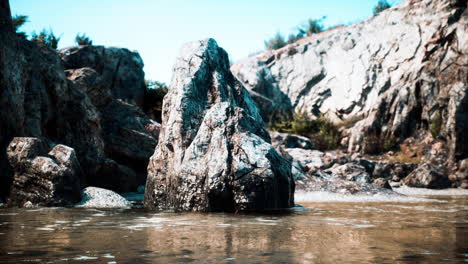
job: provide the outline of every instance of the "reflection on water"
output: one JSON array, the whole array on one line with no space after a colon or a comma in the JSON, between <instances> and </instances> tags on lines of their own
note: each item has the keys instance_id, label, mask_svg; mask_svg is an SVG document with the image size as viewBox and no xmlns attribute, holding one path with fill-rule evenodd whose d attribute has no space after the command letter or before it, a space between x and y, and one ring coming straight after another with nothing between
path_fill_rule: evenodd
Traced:
<instances>
[{"instance_id":1,"label":"reflection on water","mask_svg":"<svg viewBox=\"0 0 468 264\"><path fill-rule=\"evenodd\" d=\"M438 197L436 201L415 202L345 203L330 202L304 203L305 208L288 214L276 215L192 214L153 213L142 210L33 209L0 209L0 263L19 263L23 262L44 263L219 263L451 263L468 262L468 199L464 196L454 197Z\"/></svg>"}]
</instances>

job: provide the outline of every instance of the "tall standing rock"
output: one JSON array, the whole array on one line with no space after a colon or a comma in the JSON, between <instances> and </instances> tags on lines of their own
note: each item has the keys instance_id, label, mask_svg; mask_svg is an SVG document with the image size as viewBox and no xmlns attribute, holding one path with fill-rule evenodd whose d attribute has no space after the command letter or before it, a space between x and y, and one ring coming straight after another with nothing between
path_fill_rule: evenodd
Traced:
<instances>
[{"instance_id":1,"label":"tall standing rock","mask_svg":"<svg viewBox=\"0 0 468 264\"><path fill-rule=\"evenodd\" d=\"M255 104L246 90L233 76L229 69L228 54L212 39L188 43L184 45L174 67L173 80L168 94L165 98L163 108L163 123L158 145L148 167L148 175L144 203L146 208L203 211L261 210L293 207L294 184L290 163L278 154L270 143L270 139Z\"/></svg>"}]
</instances>

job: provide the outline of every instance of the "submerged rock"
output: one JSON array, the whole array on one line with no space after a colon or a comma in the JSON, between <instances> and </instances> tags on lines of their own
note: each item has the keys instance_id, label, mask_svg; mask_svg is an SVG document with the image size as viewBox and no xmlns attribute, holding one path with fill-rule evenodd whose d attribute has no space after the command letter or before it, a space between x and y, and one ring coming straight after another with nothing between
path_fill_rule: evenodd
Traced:
<instances>
[{"instance_id":1,"label":"submerged rock","mask_svg":"<svg viewBox=\"0 0 468 264\"><path fill-rule=\"evenodd\" d=\"M131 203L120 195L112 191L100 188L94 187L88 187L82 190L82 199L79 203L75 205L76 207L91 208L119 208L126 209L131 207Z\"/></svg>"},{"instance_id":2,"label":"submerged rock","mask_svg":"<svg viewBox=\"0 0 468 264\"><path fill-rule=\"evenodd\" d=\"M147 208L208 211L263 210L293 207L294 183L291 173L291 164L278 153L270 143L270 139L256 106L245 89L232 75L229 69L228 54L212 39L196 41L184 45L174 67L174 74L169 92L164 101L162 118L163 122L158 145L148 167L148 175L144 203Z\"/></svg>"},{"instance_id":3,"label":"submerged rock","mask_svg":"<svg viewBox=\"0 0 468 264\"><path fill-rule=\"evenodd\" d=\"M13 183L9 203L12 205L22 205L26 204L46 206L62 206L71 205L80 200L80 185L81 167L72 148L62 145L55 145L48 153L49 147L45 142L37 138L17 137L8 146L7 153L9 161L14 171Z\"/></svg>"}]
</instances>

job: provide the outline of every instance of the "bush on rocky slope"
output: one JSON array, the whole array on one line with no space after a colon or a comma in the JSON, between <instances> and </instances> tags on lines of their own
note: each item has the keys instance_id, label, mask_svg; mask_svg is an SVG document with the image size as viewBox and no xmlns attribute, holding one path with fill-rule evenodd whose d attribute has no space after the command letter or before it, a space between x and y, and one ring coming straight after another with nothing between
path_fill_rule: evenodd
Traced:
<instances>
[{"instance_id":1,"label":"bush on rocky slope","mask_svg":"<svg viewBox=\"0 0 468 264\"><path fill-rule=\"evenodd\" d=\"M374 8L373 10L373 14L376 15L383 11L384 10L389 8L392 6L385 0L379 0L377 4Z\"/></svg>"},{"instance_id":2,"label":"bush on rocky slope","mask_svg":"<svg viewBox=\"0 0 468 264\"><path fill-rule=\"evenodd\" d=\"M87 35L83 33L84 34L77 34L76 38L75 36L75 41L77 45L92 45L92 41Z\"/></svg>"},{"instance_id":3,"label":"bush on rocky slope","mask_svg":"<svg viewBox=\"0 0 468 264\"><path fill-rule=\"evenodd\" d=\"M28 16L22 15L17 15L13 17L12 18L12 22L14 30L19 37L24 39L27 37L26 33L18 31L27 21L28 23Z\"/></svg>"},{"instance_id":4,"label":"bush on rocky slope","mask_svg":"<svg viewBox=\"0 0 468 264\"><path fill-rule=\"evenodd\" d=\"M287 42L285 41L284 37L281 33L277 32L275 36L272 39L265 41L265 48L268 50L274 50L279 49L285 46L286 46Z\"/></svg>"},{"instance_id":5,"label":"bush on rocky slope","mask_svg":"<svg viewBox=\"0 0 468 264\"><path fill-rule=\"evenodd\" d=\"M328 150L337 149L339 146L341 138L341 134L337 126L326 117L322 115L315 119L311 119L305 112L296 112L292 120L284 120L276 122L272 122L270 125L270 129L274 131L296 134L311 138L319 150Z\"/></svg>"},{"instance_id":6,"label":"bush on rocky slope","mask_svg":"<svg viewBox=\"0 0 468 264\"><path fill-rule=\"evenodd\" d=\"M40 46L45 46L49 47L53 49L57 49L58 45L59 40L60 42L60 37L55 36L55 35L52 30L47 30L43 29L39 34L33 32L31 36L31 40Z\"/></svg>"}]
</instances>

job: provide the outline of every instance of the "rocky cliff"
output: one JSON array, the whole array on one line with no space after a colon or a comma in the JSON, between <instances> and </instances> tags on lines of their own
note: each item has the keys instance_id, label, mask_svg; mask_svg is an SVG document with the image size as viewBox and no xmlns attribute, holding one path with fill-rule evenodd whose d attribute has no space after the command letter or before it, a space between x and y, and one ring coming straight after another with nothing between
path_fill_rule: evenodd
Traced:
<instances>
[{"instance_id":1,"label":"rocky cliff","mask_svg":"<svg viewBox=\"0 0 468 264\"><path fill-rule=\"evenodd\" d=\"M434 130L437 137L447 143L449 160L458 161L468 157L467 125L468 121L468 39L467 28L468 19L467 2L462 0L412 0L403 2L365 21L354 25L338 27L300 40L279 50L269 51L246 59L232 66L233 73L251 92L265 119L291 116L293 112L304 112L313 117L326 114L334 123L351 123L351 128L344 132L345 139L344 144L352 152L375 152L375 147L391 141L399 142L418 133Z\"/></svg>"},{"instance_id":2,"label":"rocky cliff","mask_svg":"<svg viewBox=\"0 0 468 264\"><path fill-rule=\"evenodd\" d=\"M47 181L57 184L59 189L64 177L67 182L79 183L83 186L92 185L120 191L130 191L146 181L146 166L157 142L157 135L152 122L139 108L145 91L144 82L143 63L138 54L124 49L85 46L75 47L57 51L17 37L13 29L8 1L0 1L0 179L0 198L9 198L12 203L23 201L35 192L50 192L49 200L42 200L40 204L60 204L60 197L55 197L55 189L36 189L45 184L38 184ZM29 142L41 142L42 149L28 159L20 159L23 149L13 149L7 154L7 146L14 137L30 137ZM75 154L77 161L72 167L73 173L55 171L61 163L52 150L62 143L64 149ZM24 197L18 197L18 186L24 186ZM12 186L17 189L13 192L9 192ZM72 187L75 193L79 188ZM40 171L49 168L50 171Z\"/></svg>"}]
</instances>

